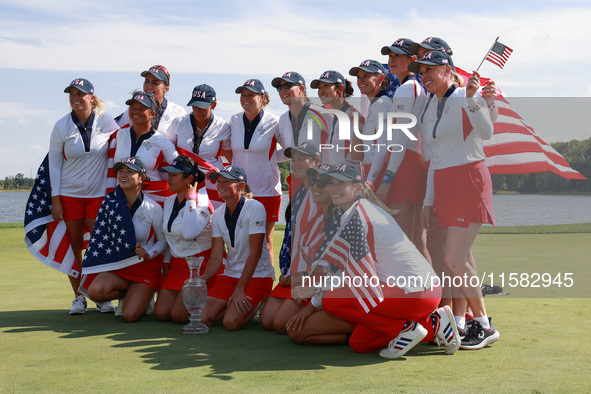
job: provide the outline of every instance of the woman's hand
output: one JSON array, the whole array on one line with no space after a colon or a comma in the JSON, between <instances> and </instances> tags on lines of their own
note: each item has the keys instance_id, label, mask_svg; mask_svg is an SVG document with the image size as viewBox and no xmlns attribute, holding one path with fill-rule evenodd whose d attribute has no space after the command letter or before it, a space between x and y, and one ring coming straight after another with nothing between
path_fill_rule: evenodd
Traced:
<instances>
[{"instance_id":1,"label":"woman's hand","mask_svg":"<svg viewBox=\"0 0 591 394\"><path fill-rule=\"evenodd\" d=\"M193 184L190 183L188 184L187 195L192 194L196 194L197 192L198 185L196 179L193 183Z\"/></svg>"},{"instance_id":2,"label":"woman's hand","mask_svg":"<svg viewBox=\"0 0 591 394\"><path fill-rule=\"evenodd\" d=\"M498 91L495 83L493 80L489 80L483 88L481 92L482 96L484 97L489 107L493 104L498 95Z\"/></svg>"},{"instance_id":3,"label":"woman's hand","mask_svg":"<svg viewBox=\"0 0 591 394\"><path fill-rule=\"evenodd\" d=\"M296 287L292 289L292 294L294 299L297 303L301 304L304 299L308 299L315 295L315 288L307 286L306 287L300 286Z\"/></svg>"},{"instance_id":4,"label":"woman's hand","mask_svg":"<svg viewBox=\"0 0 591 394\"><path fill-rule=\"evenodd\" d=\"M432 220L433 208L432 206L425 206L424 205L421 219L424 227L426 229L431 229L433 226Z\"/></svg>"},{"instance_id":5,"label":"woman's hand","mask_svg":"<svg viewBox=\"0 0 591 394\"><path fill-rule=\"evenodd\" d=\"M382 183L378 189L375 194L381 201L385 201L386 198L389 192L391 186L390 184Z\"/></svg>"},{"instance_id":6,"label":"woman's hand","mask_svg":"<svg viewBox=\"0 0 591 394\"><path fill-rule=\"evenodd\" d=\"M279 279L279 284L282 286L287 287L291 286L291 275L289 275L286 277L285 278L282 274Z\"/></svg>"},{"instance_id":7,"label":"woman's hand","mask_svg":"<svg viewBox=\"0 0 591 394\"><path fill-rule=\"evenodd\" d=\"M466 97L474 97L474 96L480 87L480 74L476 71L475 70L468 80L468 82L466 88Z\"/></svg>"},{"instance_id":8,"label":"woman's hand","mask_svg":"<svg viewBox=\"0 0 591 394\"><path fill-rule=\"evenodd\" d=\"M52 205L51 212L52 216L55 221L59 221L63 219L63 207L59 198L59 196L53 196L52 199Z\"/></svg>"},{"instance_id":9,"label":"woman's hand","mask_svg":"<svg viewBox=\"0 0 591 394\"><path fill-rule=\"evenodd\" d=\"M137 243L135 249L135 253L144 261L150 260L151 257L139 243Z\"/></svg>"},{"instance_id":10,"label":"woman's hand","mask_svg":"<svg viewBox=\"0 0 591 394\"><path fill-rule=\"evenodd\" d=\"M228 307L233 302L237 311L241 314L247 314L252 311L254 307L251 304L248 300L243 290L236 288L232 295L228 298Z\"/></svg>"},{"instance_id":11,"label":"woman's hand","mask_svg":"<svg viewBox=\"0 0 591 394\"><path fill-rule=\"evenodd\" d=\"M170 272L170 264L163 264L162 267L162 273L163 279L166 279L166 275L167 277L169 270Z\"/></svg>"},{"instance_id":12,"label":"woman's hand","mask_svg":"<svg viewBox=\"0 0 591 394\"><path fill-rule=\"evenodd\" d=\"M286 330L289 331L301 330L302 327L306 319L315 313L316 309L313 304L308 304L308 305L291 317L286 324Z\"/></svg>"}]
</instances>

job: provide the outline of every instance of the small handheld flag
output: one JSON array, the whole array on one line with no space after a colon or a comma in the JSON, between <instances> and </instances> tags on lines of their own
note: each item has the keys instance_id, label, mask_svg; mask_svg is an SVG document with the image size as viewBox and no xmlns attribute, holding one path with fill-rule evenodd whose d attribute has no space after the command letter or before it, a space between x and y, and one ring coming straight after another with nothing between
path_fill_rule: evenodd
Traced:
<instances>
[{"instance_id":1,"label":"small handheld flag","mask_svg":"<svg viewBox=\"0 0 591 394\"><path fill-rule=\"evenodd\" d=\"M498 36L497 38L489 50L487 54L478 67L477 71L485 60L487 60L494 64L498 66L502 69L507 61L513 50L505 45L499 42L498 43Z\"/></svg>"}]
</instances>

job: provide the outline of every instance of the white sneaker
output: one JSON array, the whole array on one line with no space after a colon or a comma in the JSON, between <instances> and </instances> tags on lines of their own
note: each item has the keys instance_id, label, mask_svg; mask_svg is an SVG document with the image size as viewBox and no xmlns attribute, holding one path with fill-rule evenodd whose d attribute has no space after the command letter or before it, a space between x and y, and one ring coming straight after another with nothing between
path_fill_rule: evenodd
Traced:
<instances>
[{"instance_id":1,"label":"white sneaker","mask_svg":"<svg viewBox=\"0 0 591 394\"><path fill-rule=\"evenodd\" d=\"M427 335L428 331L418 323L413 321L407 323L397 337L391 341L386 349L381 350L379 354L381 358L394 359L401 357L422 340Z\"/></svg>"},{"instance_id":2,"label":"white sneaker","mask_svg":"<svg viewBox=\"0 0 591 394\"><path fill-rule=\"evenodd\" d=\"M100 303L96 303L96 310L102 313L110 313L115 312L116 308L112 303L111 301L107 301L107 302Z\"/></svg>"},{"instance_id":3,"label":"white sneaker","mask_svg":"<svg viewBox=\"0 0 591 394\"><path fill-rule=\"evenodd\" d=\"M124 298L118 300L118 305L115 311L115 317L121 317L123 316L122 312L122 308L124 300Z\"/></svg>"},{"instance_id":4,"label":"white sneaker","mask_svg":"<svg viewBox=\"0 0 591 394\"><path fill-rule=\"evenodd\" d=\"M431 316L434 333L437 339L438 344L445 344L445 354L452 355L459 349L461 342L460 335L458 331L452 311L449 306L446 305L437 309Z\"/></svg>"},{"instance_id":5,"label":"white sneaker","mask_svg":"<svg viewBox=\"0 0 591 394\"><path fill-rule=\"evenodd\" d=\"M86 312L87 308L87 303L86 299L84 295L79 295L75 297L76 298L72 301L72 305L69 311L70 316L71 315L78 314L83 314Z\"/></svg>"}]
</instances>

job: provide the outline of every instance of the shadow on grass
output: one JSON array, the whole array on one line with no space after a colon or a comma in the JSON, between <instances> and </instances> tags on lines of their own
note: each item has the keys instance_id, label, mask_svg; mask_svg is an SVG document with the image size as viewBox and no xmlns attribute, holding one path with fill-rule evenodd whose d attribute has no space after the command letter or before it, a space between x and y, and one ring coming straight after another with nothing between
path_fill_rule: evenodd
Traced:
<instances>
[{"instance_id":1,"label":"shadow on grass","mask_svg":"<svg viewBox=\"0 0 591 394\"><path fill-rule=\"evenodd\" d=\"M264 330L258 323L252 322L239 332L226 331L220 323L210 328L209 334L195 335L182 335L182 325L158 322L153 316L146 316L136 323L126 323L110 314L106 315L90 309L84 316L70 316L63 310L16 311L0 312L0 326L6 338L18 341L18 334L32 332L56 332L67 347L67 339L91 338L95 341L104 341L107 352L109 347L133 349L136 353L156 370L174 370L204 366L210 368L212 372L205 376L225 380L233 379L231 374L238 371L287 371L322 370L329 366L350 367L378 364L390 361L382 359L376 354L357 354L347 346L308 347L294 344L287 336ZM412 350L412 356L444 354L434 346L423 344ZM102 344L93 343L95 347Z\"/></svg>"}]
</instances>

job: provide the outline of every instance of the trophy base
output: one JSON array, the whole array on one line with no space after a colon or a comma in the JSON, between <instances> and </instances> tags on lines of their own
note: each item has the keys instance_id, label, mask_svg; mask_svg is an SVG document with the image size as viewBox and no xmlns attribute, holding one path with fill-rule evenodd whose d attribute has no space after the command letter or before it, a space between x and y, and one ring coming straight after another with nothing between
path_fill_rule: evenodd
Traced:
<instances>
[{"instance_id":1,"label":"trophy base","mask_svg":"<svg viewBox=\"0 0 591 394\"><path fill-rule=\"evenodd\" d=\"M188 323L190 324L186 324L183 328L183 333L186 334L203 334L208 333L209 329L209 327L202 323Z\"/></svg>"}]
</instances>

